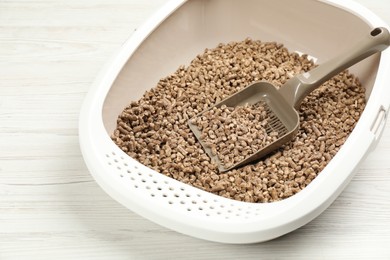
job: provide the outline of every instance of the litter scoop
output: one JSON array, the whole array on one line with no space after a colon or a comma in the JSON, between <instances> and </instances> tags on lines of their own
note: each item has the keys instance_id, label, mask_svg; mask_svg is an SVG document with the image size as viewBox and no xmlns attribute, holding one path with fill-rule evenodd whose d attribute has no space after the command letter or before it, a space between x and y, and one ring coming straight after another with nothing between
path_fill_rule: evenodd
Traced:
<instances>
[{"instance_id":1,"label":"litter scoop","mask_svg":"<svg viewBox=\"0 0 390 260\"><path fill-rule=\"evenodd\" d=\"M264 81L255 82L242 90L232 95L194 117L198 117L215 107L220 107L225 104L228 107L234 107L247 105L253 105L261 102L264 106L268 119L267 124L264 128L267 133L278 132L278 138L274 141L251 154L242 160L226 167L204 142L200 137L201 133L197 126L191 122L191 118L188 122L189 126L207 154L218 166L219 172L224 172L234 168L240 167L257 160L276 150L286 143L293 139L298 131L300 123L300 118L298 112L301 103L305 97L323 83L351 66L368 57L378 52L385 50L390 44L390 34L386 28L379 27L374 29L358 43L332 59L329 60L309 71L295 76L287 81L283 86L278 89L271 83Z\"/></svg>"}]
</instances>

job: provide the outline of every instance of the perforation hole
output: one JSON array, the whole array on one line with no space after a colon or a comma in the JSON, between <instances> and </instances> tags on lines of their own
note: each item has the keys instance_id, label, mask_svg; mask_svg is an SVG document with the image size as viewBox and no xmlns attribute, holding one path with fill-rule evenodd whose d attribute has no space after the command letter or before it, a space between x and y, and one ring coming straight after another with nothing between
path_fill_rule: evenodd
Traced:
<instances>
[{"instance_id":1,"label":"perforation hole","mask_svg":"<svg viewBox=\"0 0 390 260\"><path fill-rule=\"evenodd\" d=\"M380 34L381 32L382 34L382 29L378 28L374 28L376 29L372 30L370 34L373 36L376 36Z\"/></svg>"}]
</instances>

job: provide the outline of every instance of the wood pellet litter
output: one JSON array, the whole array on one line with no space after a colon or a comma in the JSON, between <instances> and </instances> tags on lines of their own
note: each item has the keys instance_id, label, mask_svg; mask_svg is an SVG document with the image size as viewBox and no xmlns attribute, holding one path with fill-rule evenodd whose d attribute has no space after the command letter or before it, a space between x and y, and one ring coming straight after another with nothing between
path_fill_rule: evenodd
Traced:
<instances>
[{"instance_id":1,"label":"wood pellet litter","mask_svg":"<svg viewBox=\"0 0 390 260\"><path fill-rule=\"evenodd\" d=\"M290 197L306 187L321 171L339 150L353 129L365 106L364 89L356 77L345 71L325 83L305 98L299 111L301 123L297 136L293 140L259 162L223 173L219 173L217 167L205 153L187 125L188 120L216 103L242 89L254 81L266 80L279 87L294 75L307 71L315 66L307 56L289 52L282 44L247 39L243 41L220 44L215 48L206 50L192 60L189 66L181 66L172 74L160 80L155 87L145 93L141 99L131 102L118 117L116 129L112 135L113 141L126 153L143 164L159 172L182 182L221 196L247 202L269 202L281 200ZM232 155L242 156L248 147L245 140L237 147L231 147L239 151ZM218 124L209 124L213 132L222 126ZM237 131L246 131L243 125L237 124ZM226 139L233 139L236 134L225 134ZM228 162L237 158L228 157Z\"/></svg>"}]
</instances>

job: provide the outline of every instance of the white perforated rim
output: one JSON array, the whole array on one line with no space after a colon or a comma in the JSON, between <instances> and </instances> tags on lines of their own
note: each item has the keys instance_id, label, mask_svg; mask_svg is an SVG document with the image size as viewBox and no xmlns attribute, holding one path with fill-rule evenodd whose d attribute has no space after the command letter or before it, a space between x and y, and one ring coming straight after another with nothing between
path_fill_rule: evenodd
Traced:
<instances>
[{"instance_id":1,"label":"white perforated rim","mask_svg":"<svg viewBox=\"0 0 390 260\"><path fill-rule=\"evenodd\" d=\"M382 53L377 79L368 105L357 125L345 144L335 157L315 180L307 187L296 195L279 202L264 204L247 203L228 199L203 191L160 174L129 157L112 142L104 128L101 112L104 100L117 75L130 56L154 28L186 1L175 0L168 3L127 41L120 52L108 65L96 81L87 96L80 115L80 146L87 166L96 180L108 194L133 211L155 222L172 229L192 236L215 241L234 243L248 243L268 240L289 232L305 224L321 213L339 194L352 177L354 171L370 149L376 137L369 129L379 107L389 109L389 91L384 88L390 80L386 72L389 68L390 60L390 51ZM365 18L369 24L388 27L381 20L364 8L350 1L345 1L344 5L337 3L337 6ZM339 172L339 176L331 175L335 171ZM335 5L335 1L324 1ZM358 141L359 147L354 146ZM349 158L347 163L344 158Z\"/></svg>"},{"instance_id":2,"label":"white perforated rim","mask_svg":"<svg viewBox=\"0 0 390 260\"><path fill-rule=\"evenodd\" d=\"M163 176L155 173L147 168L143 168L139 163L133 161L128 157L111 152L105 154L107 164L111 169L111 173L121 178L120 182L126 186L136 190L141 190L141 194L149 196L154 201L174 207L173 210L181 211L185 214L189 213L198 215L198 217L211 217L226 221L231 220L235 221L235 218L249 219L258 216L260 208L255 206L255 204L245 203L238 205L233 201L228 202L222 199L218 196L208 196L209 194L182 183L171 180L173 179L159 178Z\"/></svg>"}]
</instances>

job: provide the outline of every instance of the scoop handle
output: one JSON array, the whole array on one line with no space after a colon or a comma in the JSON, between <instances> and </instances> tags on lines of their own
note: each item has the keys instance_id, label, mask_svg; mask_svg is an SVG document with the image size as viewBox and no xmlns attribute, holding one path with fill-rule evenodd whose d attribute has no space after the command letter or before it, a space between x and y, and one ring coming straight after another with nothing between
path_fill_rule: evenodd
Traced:
<instances>
[{"instance_id":1,"label":"scoop handle","mask_svg":"<svg viewBox=\"0 0 390 260\"><path fill-rule=\"evenodd\" d=\"M279 91L289 103L297 109L299 108L303 99L310 93L317 88L323 83L344 70L364 59L378 52L385 50L390 44L390 35L388 30L382 27L378 27L374 29L359 42L339 55L329 60L309 71L298 75L288 80Z\"/></svg>"}]
</instances>

